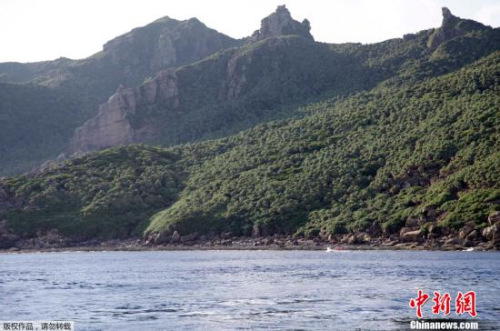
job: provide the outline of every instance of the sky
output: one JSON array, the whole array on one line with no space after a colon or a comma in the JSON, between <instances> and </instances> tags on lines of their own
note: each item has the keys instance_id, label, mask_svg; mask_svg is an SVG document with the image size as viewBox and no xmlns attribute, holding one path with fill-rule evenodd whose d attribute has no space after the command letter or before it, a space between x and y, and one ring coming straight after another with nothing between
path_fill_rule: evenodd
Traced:
<instances>
[{"instance_id":1,"label":"sky","mask_svg":"<svg viewBox=\"0 0 500 331\"><path fill-rule=\"evenodd\" d=\"M457 16L476 20L494 27L500 27L500 0L250 0L61 0L0 0L0 62L31 62L55 59L61 57L76 59L84 58L100 51L106 42L137 27L145 25L161 17L167 16L181 20L196 17L208 26L234 38L241 38L249 35L260 26L260 20L274 11L278 5L285 4L295 19L301 21L306 17L311 23L311 32L317 41L333 43L352 42L372 43L400 37L404 34L437 27L441 24L441 7L446 6Z\"/></svg>"}]
</instances>

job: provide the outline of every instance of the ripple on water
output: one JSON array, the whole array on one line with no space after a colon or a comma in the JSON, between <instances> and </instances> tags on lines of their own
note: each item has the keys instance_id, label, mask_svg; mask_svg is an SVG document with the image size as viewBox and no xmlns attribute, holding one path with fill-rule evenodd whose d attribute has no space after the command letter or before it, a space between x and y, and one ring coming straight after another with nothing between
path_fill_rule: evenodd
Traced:
<instances>
[{"instance_id":1,"label":"ripple on water","mask_svg":"<svg viewBox=\"0 0 500 331\"><path fill-rule=\"evenodd\" d=\"M498 294L500 290L498 279L500 272L499 255L490 253L481 254L426 252L355 252L336 257L320 252L194 252L135 252L27 254L0 257L0 303L2 307L2 318L16 320L32 311L33 318L43 319L52 316L65 316L77 320L79 330L106 330L112 328L123 330L200 329L212 330L258 329L329 330L334 323L348 329L362 328L393 329L398 326L407 326L414 313L408 308L408 300L421 288L428 292L439 289L468 291L474 290L481 295L478 310L483 318L492 319L499 316ZM53 265L64 265L66 272L54 270Z\"/></svg>"}]
</instances>

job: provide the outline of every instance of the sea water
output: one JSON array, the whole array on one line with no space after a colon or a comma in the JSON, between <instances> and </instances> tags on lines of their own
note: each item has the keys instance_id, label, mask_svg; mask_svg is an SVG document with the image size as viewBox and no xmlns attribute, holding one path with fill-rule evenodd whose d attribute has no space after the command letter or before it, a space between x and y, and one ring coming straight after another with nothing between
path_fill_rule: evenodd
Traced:
<instances>
[{"instance_id":1,"label":"sea water","mask_svg":"<svg viewBox=\"0 0 500 331\"><path fill-rule=\"evenodd\" d=\"M371 330L395 330L409 327L409 322L416 319L416 311L409 306L410 300L416 297L419 289L431 296L433 292L450 293L452 307L451 318L470 318L469 314L455 315L454 302L458 292L476 291L477 320L495 323L500 320L500 252L364 251L341 252L307 251L147 251L143 252L75 252L0 254L0 320L17 321L63 320L74 321L76 330L344 330L364 329ZM432 303L430 299L423 307L424 317L439 317L432 314Z\"/></svg>"}]
</instances>

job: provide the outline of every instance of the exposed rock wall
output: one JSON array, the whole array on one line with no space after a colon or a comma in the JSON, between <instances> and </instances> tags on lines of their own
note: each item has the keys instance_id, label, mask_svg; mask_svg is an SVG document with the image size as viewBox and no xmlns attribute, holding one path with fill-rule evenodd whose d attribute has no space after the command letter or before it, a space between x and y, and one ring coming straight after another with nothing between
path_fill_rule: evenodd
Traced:
<instances>
[{"instance_id":1,"label":"exposed rock wall","mask_svg":"<svg viewBox=\"0 0 500 331\"><path fill-rule=\"evenodd\" d=\"M227 67L227 74L226 81L224 87L221 91L221 95L223 100L234 100L240 95L243 85L247 82L245 72L247 69L247 65L250 65L251 61L251 57L247 57L242 59L238 54L234 54L228 62ZM237 68L239 64L241 67L240 71L243 73L237 75ZM244 62L240 65L239 62Z\"/></svg>"},{"instance_id":2,"label":"exposed rock wall","mask_svg":"<svg viewBox=\"0 0 500 331\"><path fill-rule=\"evenodd\" d=\"M121 88L104 104L99 107L98 115L84 123L81 127L77 128L73 137L69 153L84 152L149 140L155 135L154 126L146 122L137 128L133 128L130 121L130 115L136 115L145 107L161 104L168 109L175 109L179 104L178 96L177 77L174 70L167 70L160 72L155 79L148 82L137 88L129 88L125 89Z\"/></svg>"}]
</instances>

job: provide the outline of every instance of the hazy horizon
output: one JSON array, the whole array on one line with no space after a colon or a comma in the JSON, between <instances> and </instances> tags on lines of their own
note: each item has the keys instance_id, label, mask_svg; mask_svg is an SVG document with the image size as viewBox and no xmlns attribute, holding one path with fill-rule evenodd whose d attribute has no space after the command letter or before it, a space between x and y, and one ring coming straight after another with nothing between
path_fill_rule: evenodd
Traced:
<instances>
[{"instance_id":1,"label":"hazy horizon","mask_svg":"<svg viewBox=\"0 0 500 331\"><path fill-rule=\"evenodd\" d=\"M104 43L137 27L143 26L165 16L180 20L196 17L209 27L234 38L241 38L251 35L260 25L260 20L274 11L278 5L285 4L295 19L301 21L306 17L311 23L311 32L317 41L332 43L354 42L373 43L400 37L406 34L437 27L441 24L441 7L446 6L457 16L476 20L482 23L496 27L500 26L500 3L490 0L467 1L463 0L418 0L410 2L402 0L384 0L380 1L358 0L339 0L335 2L291 0L242 1L216 0L209 1L187 0L182 2L149 0L135 1L126 0L122 1L111 0L100 3L96 0L80 1L49 0L42 2L34 0L5 0L0 3L0 38L3 47L0 62L33 62L51 60L63 57L78 59L87 57L100 51Z\"/></svg>"}]
</instances>

